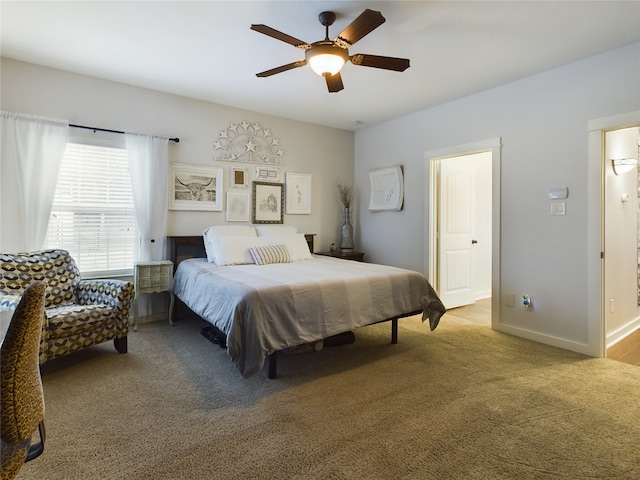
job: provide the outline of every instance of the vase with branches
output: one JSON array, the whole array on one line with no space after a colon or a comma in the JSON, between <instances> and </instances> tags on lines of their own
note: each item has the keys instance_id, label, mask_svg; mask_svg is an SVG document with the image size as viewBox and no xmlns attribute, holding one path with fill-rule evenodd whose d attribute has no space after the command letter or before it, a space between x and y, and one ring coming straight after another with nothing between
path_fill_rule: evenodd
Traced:
<instances>
[{"instance_id":1,"label":"vase with branches","mask_svg":"<svg viewBox=\"0 0 640 480\"><path fill-rule=\"evenodd\" d=\"M341 235L340 250L354 250L353 231L353 227L351 223L350 210L354 196L354 192L351 186L340 183L339 182L338 187L339 196L344 208L343 213L343 224L341 228Z\"/></svg>"}]
</instances>

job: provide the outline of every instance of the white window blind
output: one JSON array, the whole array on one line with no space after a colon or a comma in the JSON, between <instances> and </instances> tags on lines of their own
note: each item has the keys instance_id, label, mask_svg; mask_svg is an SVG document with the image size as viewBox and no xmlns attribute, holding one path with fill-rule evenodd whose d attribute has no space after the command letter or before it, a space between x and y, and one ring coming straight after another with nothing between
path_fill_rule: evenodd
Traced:
<instances>
[{"instance_id":1,"label":"white window blind","mask_svg":"<svg viewBox=\"0 0 640 480\"><path fill-rule=\"evenodd\" d=\"M83 277L132 275L134 262L137 257L138 232L133 203L126 148L68 142L59 176L44 248L62 248L68 250L78 265Z\"/></svg>"}]
</instances>

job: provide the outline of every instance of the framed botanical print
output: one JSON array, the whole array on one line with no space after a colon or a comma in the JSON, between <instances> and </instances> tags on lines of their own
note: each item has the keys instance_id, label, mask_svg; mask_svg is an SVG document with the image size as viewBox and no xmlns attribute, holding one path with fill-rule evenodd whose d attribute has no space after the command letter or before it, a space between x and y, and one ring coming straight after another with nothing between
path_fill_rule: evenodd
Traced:
<instances>
[{"instance_id":1,"label":"framed botanical print","mask_svg":"<svg viewBox=\"0 0 640 480\"><path fill-rule=\"evenodd\" d=\"M227 192L226 205L226 221L231 222L249 222L249 194L242 192Z\"/></svg>"},{"instance_id":2,"label":"framed botanical print","mask_svg":"<svg viewBox=\"0 0 640 480\"><path fill-rule=\"evenodd\" d=\"M191 210L222 211L223 172L222 168L197 165L181 164L170 164L169 187L169 210Z\"/></svg>"},{"instance_id":3,"label":"framed botanical print","mask_svg":"<svg viewBox=\"0 0 640 480\"><path fill-rule=\"evenodd\" d=\"M286 214L311 214L311 174L298 173L290 172L286 172Z\"/></svg>"},{"instance_id":4,"label":"framed botanical print","mask_svg":"<svg viewBox=\"0 0 640 480\"><path fill-rule=\"evenodd\" d=\"M253 181L253 223L258 224L282 224L284 219L284 184L279 183Z\"/></svg>"}]
</instances>

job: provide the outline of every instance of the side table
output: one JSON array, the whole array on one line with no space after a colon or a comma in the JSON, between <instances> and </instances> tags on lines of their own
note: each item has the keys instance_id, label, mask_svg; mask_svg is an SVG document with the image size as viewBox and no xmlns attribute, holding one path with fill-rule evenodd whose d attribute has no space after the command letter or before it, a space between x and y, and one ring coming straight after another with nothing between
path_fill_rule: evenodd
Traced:
<instances>
[{"instance_id":1,"label":"side table","mask_svg":"<svg viewBox=\"0 0 640 480\"><path fill-rule=\"evenodd\" d=\"M362 262L364 261L364 253L351 250L338 250L334 251L322 252L317 252L316 255L331 256L337 258L348 260L352 260Z\"/></svg>"},{"instance_id":2,"label":"side table","mask_svg":"<svg viewBox=\"0 0 640 480\"><path fill-rule=\"evenodd\" d=\"M170 303L168 311L168 318L170 325L173 325L173 316L174 294L168 290L173 278L173 262L168 260L157 261L141 262L135 264L134 283L135 290L134 297L134 311L133 330L137 332L138 322L138 300L140 295L146 293L154 293L167 292L170 296Z\"/></svg>"}]
</instances>

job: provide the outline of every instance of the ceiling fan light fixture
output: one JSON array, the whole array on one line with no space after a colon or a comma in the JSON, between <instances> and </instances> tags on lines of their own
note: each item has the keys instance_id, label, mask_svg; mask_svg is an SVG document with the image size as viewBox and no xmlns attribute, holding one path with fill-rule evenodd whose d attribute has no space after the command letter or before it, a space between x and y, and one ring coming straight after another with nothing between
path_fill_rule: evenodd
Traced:
<instances>
[{"instance_id":1,"label":"ceiling fan light fixture","mask_svg":"<svg viewBox=\"0 0 640 480\"><path fill-rule=\"evenodd\" d=\"M336 46L332 43L314 46L306 51L306 62L310 65L314 72L321 76L327 75L332 76L341 71L348 58L348 50Z\"/></svg>"},{"instance_id":2,"label":"ceiling fan light fixture","mask_svg":"<svg viewBox=\"0 0 640 480\"><path fill-rule=\"evenodd\" d=\"M263 78L308 65L320 76L324 78L329 93L335 93L344 89L340 72L347 60L353 65L402 72L408 68L410 63L409 59L359 53L353 56L349 56L349 50L354 44L384 23L385 19L380 12L369 9L365 9L362 13L338 34L333 41L329 39L329 27L335 22L336 14L330 11L324 11L319 14L318 19L325 28L325 36L324 40L308 43L285 33L263 24L252 24L250 29L288 44L305 51L305 59L279 66L256 74L257 77Z\"/></svg>"}]
</instances>

